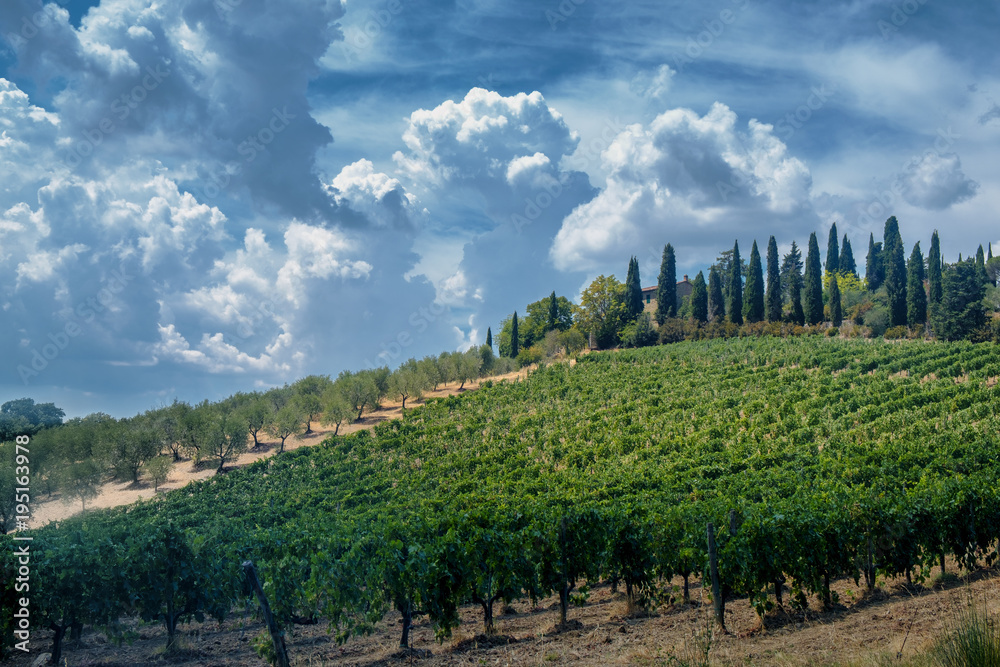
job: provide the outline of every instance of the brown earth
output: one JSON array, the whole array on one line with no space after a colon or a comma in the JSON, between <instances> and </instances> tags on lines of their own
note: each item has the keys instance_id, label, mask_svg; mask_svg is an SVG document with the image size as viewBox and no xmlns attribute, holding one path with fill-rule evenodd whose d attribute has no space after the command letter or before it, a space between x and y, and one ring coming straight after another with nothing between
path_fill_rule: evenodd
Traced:
<instances>
[{"instance_id":1,"label":"brown earth","mask_svg":"<svg viewBox=\"0 0 1000 667\"><path fill-rule=\"evenodd\" d=\"M462 609L462 625L443 644L435 641L433 628L424 620L412 630L410 652L399 650L399 614L389 613L372 636L352 639L339 647L323 626L293 627L288 646L293 665L370 667L400 665L435 667L466 665L666 665L702 664L705 651L710 665L823 665L866 664L878 657L909 657L927 649L961 608L971 601L994 617L1000 609L1000 569L973 571L942 589L904 586L901 581L887 581L870 596L848 579L833 583L841 603L832 611L822 611L814 598L805 612L775 611L768 614L763 625L745 600L730 601L725 609L729 634L710 633L711 604L702 604L699 584L692 585L692 604L668 604L641 618L626 618L622 593L612 594L607 584L594 587L585 606L570 609L568 628L557 633L558 605L554 596L537 604L519 601L497 619L498 636L491 639L481 634L482 617L478 605ZM210 667L266 664L252 650L250 640L263 631L263 623L251 613L240 613L220 625L213 621L182 626L184 651L170 657L161 656L166 637L162 625L133 625L139 639L117 648L101 634L87 629L78 644L69 641L64 653L66 665L167 665ZM8 664L26 667L47 649L52 634L42 631L33 635L30 655L14 657ZM956 572L955 563L948 562L949 571Z\"/></svg>"}]
</instances>

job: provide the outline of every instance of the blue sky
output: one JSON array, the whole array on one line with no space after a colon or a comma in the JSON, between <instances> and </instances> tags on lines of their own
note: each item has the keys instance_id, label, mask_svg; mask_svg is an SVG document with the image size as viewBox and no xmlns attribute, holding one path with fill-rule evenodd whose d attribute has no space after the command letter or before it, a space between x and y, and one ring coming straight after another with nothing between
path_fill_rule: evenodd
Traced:
<instances>
[{"instance_id":1,"label":"blue sky","mask_svg":"<svg viewBox=\"0 0 1000 667\"><path fill-rule=\"evenodd\" d=\"M53 401L75 416L98 410L122 417L173 400L219 399L235 391L271 387L311 373L335 373L481 343L505 315L556 290L573 298L599 273L624 275L630 255L639 257L644 284L654 284L662 246L674 243L681 273L702 270L737 238L744 249L774 234L782 250L816 230L823 246L831 222L849 236L859 260L889 215L897 215L907 247L940 229L946 259L998 240L1000 117L1000 53L991 45L1000 29L997 4L861 0L834 3L725 0L699 3L493 0L442 2L419 0L119 0L49 3L11 0L0 7L0 243L0 397Z\"/></svg>"}]
</instances>

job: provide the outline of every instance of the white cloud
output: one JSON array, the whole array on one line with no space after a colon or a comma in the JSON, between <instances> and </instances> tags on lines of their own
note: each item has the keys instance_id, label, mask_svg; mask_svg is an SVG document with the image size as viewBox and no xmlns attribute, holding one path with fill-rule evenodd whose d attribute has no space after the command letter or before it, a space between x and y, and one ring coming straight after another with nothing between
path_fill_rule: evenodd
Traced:
<instances>
[{"instance_id":1,"label":"white cloud","mask_svg":"<svg viewBox=\"0 0 1000 667\"><path fill-rule=\"evenodd\" d=\"M900 190L904 199L912 205L931 210L941 210L974 197L980 185L967 177L963 171L959 155L952 153L941 154L934 152L929 152L909 165L907 170L898 177Z\"/></svg>"}]
</instances>

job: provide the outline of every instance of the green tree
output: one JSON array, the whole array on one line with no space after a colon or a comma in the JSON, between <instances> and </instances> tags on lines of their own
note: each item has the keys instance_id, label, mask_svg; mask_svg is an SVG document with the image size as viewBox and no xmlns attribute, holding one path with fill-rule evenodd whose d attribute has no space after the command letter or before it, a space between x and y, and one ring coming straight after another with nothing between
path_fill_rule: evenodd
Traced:
<instances>
[{"instance_id":1,"label":"green tree","mask_svg":"<svg viewBox=\"0 0 1000 667\"><path fill-rule=\"evenodd\" d=\"M410 398L417 400L423 397L423 392L429 388L429 380L423 373L416 359L411 358L399 366L392 374L390 381L390 390L389 394L392 398L401 400L401 410L405 412L405 403Z\"/></svg>"},{"instance_id":2,"label":"green tree","mask_svg":"<svg viewBox=\"0 0 1000 667\"><path fill-rule=\"evenodd\" d=\"M841 269L838 241L838 235L836 223L831 225L828 241L828 245L825 266L825 274L838 273Z\"/></svg>"},{"instance_id":3,"label":"green tree","mask_svg":"<svg viewBox=\"0 0 1000 667\"><path fill-rule=\"evenodd\" d=\"M932 235L930 249L927 258L927 275L929 291L929 305L932 307L941 302L943 294L942 271L942 260L938 232L935 230Z\"/></svg>"},{"instance_id":4,"label":"green tree","mask_svg":"<svg viewBox=\"0 0 1000 667\"><path fill-rule=\"evenodd\" d=\"M843 237L839 261L839 272L842 274L851 274L856 280L859 276L858 275L856 261L853 254L851 243L846 234Z\"/></svg>"},{"instance_id":5,"label":"green tree","mask_svg":"<svg viewBox=\"0 0 1000 667\"><path fill-rule=\"evenodd\" d=\"M259 436L262 432L266 432L275 415L275 409L273 403L257 392L238 409L247 425L248 431L253 439L253 449L259 448Z\"/></svg>"},{"instance_id":6,"label":"green tree","mask_svg":"<svg viewBox=\"0 0 1000 667\"><path fill-rule=\"evenodd\" d=\"M716 321L724 317L725 310L722 283L719 273L714 266L710 268L708 286L708 319L711 321Z\"/></svg>"},{"instance_id":7,"label":"green tree","mask_svg":"<svg viewBox=\"0 0 1000 667\"><path fill-rule=\"evenodd\" d=\"M50 428L62 424L65 412L51 403L36 404L32 398L21 398L3 403L0 407L0 441L12 440L19 435L26 435L31 436L46 428Z\"/></svg>"},{"instance_id":8,"label":"green tree","mask_svg":"<svg viewBox=\"0 0 1000 667\"><path fill-rule=\"evenodd\" d=\"M764 319L764 283L762 263L757 244L755 239L752 246L742 309L743 319L747 322L758 322Z\"/></svg>"},{"instance_id":9,"label":"green tree","mask_svg":"<svg viewBox=\"0 0 1000 667\"><path fill-rule=\"evenodd\" d=\"M547 332L554 330L563 331L572 327L575 305L565 297L556 297L554 292L549 296L527 305L527 316L519 320L518 325L519 336L518 345L519 350L527 348L541 341Z\"/></svg>"},{"instance_id":10,"label":"green tree","mask_svg":"<svg viewBox=\"0 0 1000 667\"><path fill-rule=\"evenodd\" d=\"M626 316L628 322L634 321L644 309L642 298L642 292L638 261L633 256L630 260L628 273L625 285L625 294Z\"/></svg>"},{"instance_id":11,"label":"green tree","mask_svg":"<svg viewBox=\"0 0 1000 667\"><path fill-rule=\"evenodd\" d=\"M374 378L371 373L367 373L363 371L353 372L345 370L338 377L336 382L342 386L343 395L353 410L357 411L356 419L360 420L365 409L374 407L378 398L378 390Z\"/></svg>"},{"instance_id":12,"label":"green tree","mask_svg":"<svg viewBox=\"0 0 1000 667\"><path fill-rule=\"evenodd\" d=\"M579 315L580 324L584 331L594 335L598 346L605 349L616 346L619 333L628 322L628 312L625 303L625 287L613 276L599 275L584 291L581 296L581 307Z\"/></svg>"},{"instance_id":13,"label":"green tree","mask_svg":"<svg viewBox=\"0 0 1000 667\"><path fill-rule=\"evenodd\" d=\"M727 283L728 289L726 308L728 318L733 324L740 325L743 323L742 307L743 301L742 261L739 253L738 240L734 244Z\"/></svg>"},{"instance_id":14,"label":"green tree","mask_svg":"<svg viewBox=\"0 0 1000 667\"><path fill-rule=\"evenodd\" d=\"M158 487L166 481L174 462L170 456L158 456L144 463L142 470L154 487L154 491L158 490Z\"/></svg>"},{"instance_id":15,"label":"green tree","mask_svg":"<svg viewBox=\"0 0 1000 667\"><path fill-rule=\"evenodd\" d=\"M240 454L247 451L249 435L245 422L240 414L236 410L219 405L215 405L210 408L203 423L199 439L199 453L201 459L208 458L218 459L218 465L217 472L222 472L225 464L238 458Z\"/></svg>"},{"instance_id":16,"label":"green tree","mask_svg":"<svg viewBox=\"0 0 1000 667\"><path fill-rule=\"evenodd\" d=\"M305 435L312 433L311 424L322 411L322 396L332 383L330 377L325 375L309 375L292 384L295 399L306 419ZM388 375L388 369L385 367L385 374ZM375 373L377 370L367 372Z\"/></svg>"},{"instance_id":17,"label":"green tree","mask_svg":"<svg viewBox=\"0 0 1000 667\"><path fill-rule=\"evenodd\" d=\"M516 358L520 352L519 337L517 312L515 311L513 315L510 338L510 355L512 358Z\"/></svg>"},{"instance_id":18,"label":"green tree","mask_svg":"<svg viewBox=\"0 0 1000 667\"><path fill-rule=\"evenodd\" d=\"M810 236L805 266L805 273L803 281L804 296L803 303L803 311L806 323L813 325L820 323L824 318L822 291L822 272L817 238L814 231Z\"/></svg>"},{"instance_id":19,"label":"green tree","mask_svg":"<svg viewBox=\"0 0 1000 667\"><path fill-rule=\"evenodd\" d=\"M703 272L700 270L692 282L691 307L691 317L697 321L705 323L708 319L708 292Z\"/></svg>"},{"instance_id":20,"label":"green tree","mask_svg":"<svg viewBox=\"0 0 1000 667\"><path fill-rule=\"evenodd\" d=\"M140 470L143 464L160 454L161 441L160 436L151 420L141 416L129 419L111 420L103 423L98 433L94 453L98 460L119 479L130 481L134 484L138 483Z\"/></svg>"},{"instance_id":21,"label":"green tree","mask_svg":"<svg viewBox=\"0 0 1000 667\"><path fill-rule=\"evenodd\" d=\"M985 287L981 281L975 261L970 259L946 267L943 273L942 298L941 303L931 307L935 331L939 338L952 341L968 338L972 332L984 325L986 320L986 313L983 301L985 294Z\"/></svg>"},{"instance_id":22,"label":"green tree","mask_svg":"<svg viewBox=\"0 0 1000 667\"><path fill-rule=\"evenodd\" d=\"M767 254L767 288L765 299L765 317L768 322L779 322L782 318L782 287L778 251L775 237L771 236L768 243Z\"/></svg>"},{"instance_id":23,"label":"green tree","mask_svg":"<svg viewBox=\"0 0 1000 667\"><path fill-rule=\"evenodd\" d=\"M676 264L675 252L673 246L668 243L664 248L662 255L660 271L657 286L657 306L656 317L657 323L662 325L666 319L676 317L677 313Z\"/></svg>"},{"instance_id":24,"label":"green tree","mask_svg":"<svg viewBox=\"0 0 1000 667\"><path fill-rule=\"evenodd\" d=\"M870 291L875 292L883 285L885 278L885 271L883 253L883 243L875 243L873 234L870 234L869 248L866 263L866 279Z\"/></svg>"},{"instance_id":25,"label":"green tree","mask_svg":"<svg viewBox=\"0 0 1000 667\"><path fill-rule=\"evenodd\" d=\"M924 325L927 320L928 304L924 284L924 261L919 242L914 245L907 268L907 323L910 328Z\"/></svg>"},{"instance_id":26,"label":"green tree","mask_svg":"<svg viewBox=\"0 0 1000 667\"><path fill-rule=\"evenodd\" d=\"M456 358L456 367L458 371L458 379L460 382L459 390L464 389L464 384L468 381L478 379L482 365L482 357L477 348L472 348L463 353L456 352L453 356Z\"/></svg>"},{"instance_id":27,"label":"green tree","mask_svg":"<svg viewBox=\"0 0 1000 667\"><path fill-rule=\"evenodd\" d=\"M493 345L492 333L490 327L488 327L486 339L486 343L485 344L492 349Z\"/></svg>"},{"instance_id":28,"label":"green tree","mask_svg":"<svg viewBox=\"0 0 1000 667\"><path fill-rule=\"evenodd\" d=\"M842 296L840 291L837 272L829 274L829 294L828 292L830 311L830 318L833 326L838 327L842 324L843 318Z\"/></svg>"},{"instance_id":29,"label":"green tree","mask_svg":"<svg viewBox=\"0 0 1000 667\"><path fill-rule=\"evenodd\" d=\"M304 417L298 405L293 401L283 406L275 413L275 417L268 427L268 432L280 440L279 452L283 452L288 437L301 434L304 429ZM331 408L324 401L324 409L323 416L324 420L333 420ZM340 395L341 404L346 407L347 419L353 415L353 411L346 404L346 400ZM336 424L339 431L340 424Z\"/></svg>"},{"instance_id":30,"label":"green tree","mask_svg":"<svg viewBox=\"0 0 1000 667\"><path fill-rule=\"evenodd\" d=\"M905 253L897 221L894 215L886 220L884 236L885 280L891 326L905 326L907 322L907 301Z\"/></svg>"},{"instance_id":31,"label":"green tree","mask_svg":"<svg viewBox=\"0 0 1000 667\"><path fill-rule=\"evenodd\" d=\"M983 247L982 247L981 243L978 248L975 261L981 279L984 284L988 282L988 277L986 267L986 259Z\"/></svg>"}]
</instances>

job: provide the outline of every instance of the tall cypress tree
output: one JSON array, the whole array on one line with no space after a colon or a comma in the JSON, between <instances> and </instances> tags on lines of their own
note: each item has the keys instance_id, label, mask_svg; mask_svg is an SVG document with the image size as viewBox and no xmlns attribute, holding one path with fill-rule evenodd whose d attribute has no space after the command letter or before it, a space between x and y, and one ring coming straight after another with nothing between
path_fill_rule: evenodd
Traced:
<instances>
[{"instance_id":1,"label":"tall cypress tree","mask_svg":"<svg viewBox=\"0 0 1000 667\"><path fill-rule=\"evenodd\" d=\"M986 257L982 245L980 244L977 251L976 258L976 265L980 278L984 285L989 281L986 269Z\"/></svg>"},{"instance_id":2,"label":"tall cypress tree","mask_svg":"<svg viewBox=\"0 0 1000 667\"><path fill-rule=\"evenodd\" d=\"M697 321L704 322L708 320L708 292L703 272L700 270L692 282L691 307L691 317Z\"/></svg>"},{"instance_id":3,"label":"tall cypress tree","mask_svg":"<svg viewBox=\"0 0 1000 667\"><path fill-rule=\"evenodd\" d=\"M897 221L894 215L886 220L884 236L885 280L890 318L890 326L905 326L907 322L907 298L905 253Z\"/></svg>"},{"instance_id":4,"label":"tall cypress tree","mask_svg":"<svg viewBox=\"0 0 1000 667\"><path fill-rule=\"evenodd\" d=\"M907 324L911 328L926 324L928 308L927 297L924 288L924 261L919 242L914 245L907 268Z\"/></svg>"},{"instance_id":5,"label":"tall cypress tree","mask_svg":"<svg viewBox=\"0 0 1000 667\"><path fill-rule=\"evenodd\" d=\"M938 232L935 230L932 235L930 248L927 258L927 275L929 286L929 302L932 307L941 302L942 296L942 260Z\"/></svg>"},{"instance_id":6,"label":"tall cypress tree","mask_svg":"<svg viewBox=\"0 0 1000 667\"><path fill-rule=\"evenodd\" d=\"M883 248L881 242L875 243L873 234L870 234L869 250L866 260L866 277L869 291L875 292L883 285L885 276L883 258Z\"/></svg>"},{"instance_id":7,"label":"tall cypress tree","mask_svg":"<svg viewBox=\"0 0 1000 667\"><path fill-rule=\"evenodd\" d=\"M732 324L743 325L742 307L743 303L743 292L742 273L741 269L742 263L737 240L734 245L732 260L730 265L729 274L727 282L728 286L728 298L726 306L727 315Z\"/></svg>"},{"instance_id":8,"label":"tall cypress tree","mask_svg":"<svg viewBox=\"0 0 1000 667\"><path fill-rule=\"evenodd\" d=\"M804 289L803 310L806 323L812 325L822 322L824 318L822 292L822 270L817 238L814 231L810 236L805 267L805 272L803 285Z\"/></svg>"},{"instance_id":9,"label":"tall cypress tree","mask_svg":"<svg viewBox=\"0 0 1000 667\"><path fill-rule=\"evenodd\" d=\"M849 274L858 279L857 267L851 244L846 234L843 238L840 254L839 272L843 274Z\"/></svg>"},{"instance_id":10,"label":"tall cypress tree","mask_svg":"<svg viewBox=\"0 0 1000 667\"><path fill-rule=\"evenodd\" d=\"M512 318L511 341L511 357L516 359L520 351L519 344L519 340L518 321L517 312L515 311Z\"/></svg>"},{"instance_id":11,"label":"tall cypress tree","mask_svg":"<svg viewBox=\"0 0 1000 667\"><path fill-rule=\"evenodd\" d=\"M838 242L838 235L836 223L831 224L828 240L828 244L825 267L825 273L830 274L840 271L840 258Z\"/></svg>"},{"instance_id":12,"label":"tall cypress tree","mask_svg":"<svg viewBox=\"0 0 1000 667\"><path fill-rule=\"evenodd\" d=\"M643 310L642 296L638 263L636 258L632 257L629 262L629 266L625 288L625 295L628 321L634 321Z\"/></svg>"},{"instance_id":13,"label":"tall cypress tree","mask_svg":"<svg viewBox=\"0 0 1000 667\"><path fill-rule=\"evenodd\" d=\"M556 293L554 289L550 296L549 301L548 318L546 326L546 332L553 330L558 328L559 316L558 303Z\"/></svg>"},{"instance_id":14,"label":"tall cypress tree","mask_svg":"<svg viewBox=\"0 0 1000 667\"><path fill-rule=\"evenodd\" d=\"M991 241L988 245L988 252L987 261L993 258L992 247Z\"/></svg>"},{"instance_id":15,"label":"tall cypress tree","mask_svg":"<svg viewBox=\"0 0 1000 667\"><path fill-rule=\"evenodd\" d=\"M660 271L658 278L656 321L662 325L667 318L677 317L676 262L674 248L668 243L664 248L662 256Z\"/></svg>"},{"instance_id":16,"label":"tall cypress tree","mask_svg":"<svg viewBox=\"0 0 1000 667\"><path fill-rule=\"evenodd\" d=\"M838 282L838 275L832 272L829 277L829 301L832 326L838 327L842 325L843 318L842 297Z\"/></svg>"},{"instance_id":17,"label":"tall cypress tree","mask_svg":"<svg viewBox=\"0 0 1000 667\"><path fill-rule=\"evenodd\" d=\"M752 246L746 286L742 308L743 319L747 322L758 322L764 319L764 283L761 259L756 241L755 239Z\"/></svg>"},{"instance_id":18,"label":"tall cypress tree","mask_svg":"<svg viewBox=\"0 0 1000 667\"><path fill-rule=\"evenodd\" d=\"M765 317L768 322L779 322L782 318L782 288L780 276L780 270L777 247L775 237L771 236L768 243L767 256L767 283L765 301Z\"/></svg>"},{"instance_id":19,"label":"tall cypress tree","mask_svg":"<svg viewBox=\"0 0 1000 667\"><path fill-rule=\"evenodd\" d=\"M486 339L486 345L492 349L493 342L492 341L492 336L491 329L492 328L488 327Z\"/></svg>"},{"instance_id":20,"label":"tall cypress tree","mask_svg":"<svg viewBox=\"0 0 1000 667\"><path fill-rule=\"evenodd\" d=\"M722 287L722 280L714 266L710 268L708 290L708 319L712 321L716 321L724 317L725 309Z\"/></svg>"},{"instance_id":21,"label":"tall cypress tree","mask_svg":"<svg viewBox=\"0 0 1000 667\"><path fill-rule=\"evenodd\" d=\"M804 316L801 297L802 285L803 281L801 272L803 264L801 254L796 242L793 241L789 252L784 257L782 262L781 281L787 292L790 306L789 321L801 326L804 322Z\"/></svg>"},{"instance_id":22,"label":"tall cypress tree","mask_svg":"<svg viewBox=\"0 0 1000 667\"><path fill-rule=\"evenodd\" d=\"M986 287L980 282L974 260L949 265L943 272L942 281L942 301L931 308L936 336L946 340L958 340L967 337L986 322L986 314L983 302Z\"/></svg>"}]
</instances>

